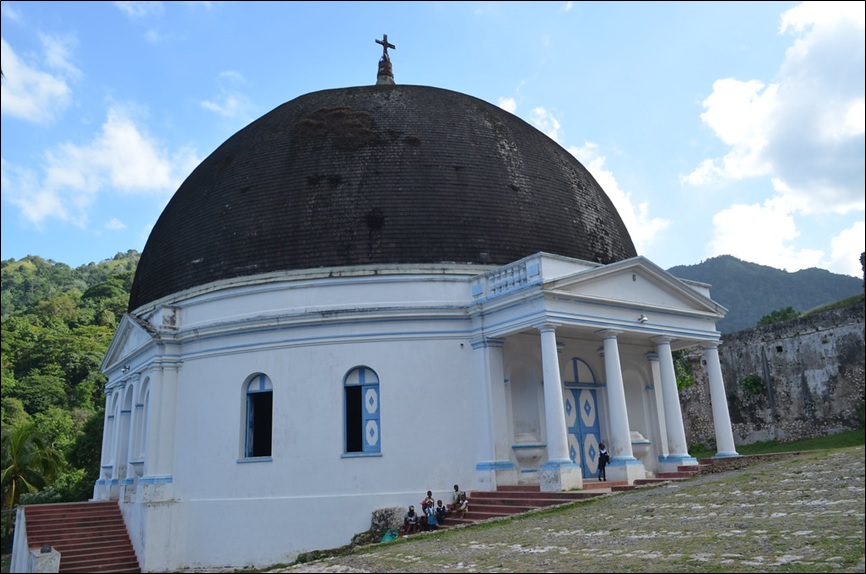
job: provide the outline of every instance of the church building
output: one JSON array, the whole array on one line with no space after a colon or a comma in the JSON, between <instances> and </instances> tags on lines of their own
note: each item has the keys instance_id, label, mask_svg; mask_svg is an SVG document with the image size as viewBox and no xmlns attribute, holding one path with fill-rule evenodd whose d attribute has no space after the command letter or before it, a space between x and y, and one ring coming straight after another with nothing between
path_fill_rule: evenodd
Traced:
<instances>
[{"instance_id":1,"label":"church building","mask_svg":"<svg viewBox=\"0 0 866 574\"><path fill-rule=\"evenodd\" d=\"M101 367L108 378L101 475L94 487L94 500L118 500L143 572L162 572L187 568L252 567L291 562L301 552L342 546L369 527L373 510L416 503L428 489L445 499L456 482L467 491L530 483L546 491L573 490L598 477L598 444L610 451L607 479L630 482L698 462L687 451L672 352L701 346L708 373L718 456L736 456L717 348L725 309L711 299L707 284L678 279L638 253L615 206L586 168L558 144L520 118L478 98L437 87L395 84L385 35L376 85L316 91L284 103L235 133L204 160L181 185L157 221L140 257L129 304Z\"/></svg>"}]
</instances>

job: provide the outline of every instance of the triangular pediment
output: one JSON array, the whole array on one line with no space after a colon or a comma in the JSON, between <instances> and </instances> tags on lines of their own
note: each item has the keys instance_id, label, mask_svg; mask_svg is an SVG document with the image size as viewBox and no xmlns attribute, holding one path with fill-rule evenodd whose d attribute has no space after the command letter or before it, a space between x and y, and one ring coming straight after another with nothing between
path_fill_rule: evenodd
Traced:
<instances>
[{"instance_id":1,"label":"triangular pediment","mask_svg":"<svg viewBox=\"0 0 866 574\"><path fill-rule=\"evenodd\" d=\"M545 291L572 295L577 298L624 304L643 308L717 315L721 317L728 311L709 297L709 287L705 285L688 283L671 275L644 257L636 257L630 259L561 277L545 284Z\"/></svg>"},{"instance_id":2,"label":"triangular pediment","mask_svg":"<svg viewBox=\"0 0 866 574\"><path fill-rule=\"evenodd\" d=\"M101 371L106 372L120 363L127 361L129 357L150 344L154 337L148 330L129 315L123 315L101 365Z\"/></svg>"}]
</instances>

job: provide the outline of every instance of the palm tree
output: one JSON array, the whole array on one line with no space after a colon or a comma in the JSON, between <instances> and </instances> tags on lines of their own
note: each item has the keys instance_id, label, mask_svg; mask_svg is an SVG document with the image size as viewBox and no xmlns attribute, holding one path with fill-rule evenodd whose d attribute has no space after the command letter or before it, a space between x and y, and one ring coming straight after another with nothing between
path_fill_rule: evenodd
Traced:
<instances>
[{"instance_id":1,"label":"palm tree","mask_svg":"<svg viewBox=\"0 0 866 574\"><path fill-rule=\"evenodd\" d=\"M10 430L4 428L0 437L0 450L2 450L2 478L0 482L2 489L2 509L7 510L15 509L22 494L39 491L55 478L64 461L59 451L44 442L33 422L25 422L17 425Z\"/></svg>"}]
</instances>

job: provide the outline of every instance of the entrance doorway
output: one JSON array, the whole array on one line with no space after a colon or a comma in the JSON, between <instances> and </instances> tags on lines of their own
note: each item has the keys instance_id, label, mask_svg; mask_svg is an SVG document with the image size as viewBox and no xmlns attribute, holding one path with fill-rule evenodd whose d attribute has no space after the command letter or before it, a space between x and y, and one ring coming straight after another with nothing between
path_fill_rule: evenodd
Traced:
<instances>
[{"instance_id":1,"label":"entrance doorway","mask_svg":"<svg viewBox=\"0 0 866 574\"><path fill-rule=\"evenodd\" d=\"M594 374L586 362L576 357L571 359L573 380L563 380L563 394L568 440L569 455L572 461L581 466L581 470L583 478L595 478L598 474L598 446L600 439L600 420L598 414L597 385Z\"/></svg>"}]
</instances>

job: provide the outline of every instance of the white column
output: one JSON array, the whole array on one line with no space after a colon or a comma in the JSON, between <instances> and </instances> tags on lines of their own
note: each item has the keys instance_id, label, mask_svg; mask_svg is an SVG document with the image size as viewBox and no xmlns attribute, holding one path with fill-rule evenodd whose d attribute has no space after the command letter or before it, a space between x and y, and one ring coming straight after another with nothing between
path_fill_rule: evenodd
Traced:
<instances>
[{"instance_id":1,"label":"white column","mask_svg":"<svg viewBox=\"0 0 866 574\"><path fill-rule=\"evenodd\" d=\"M115 474L118 480L122 483L127 477L130 457L129 450L131 431L132 415L133 409L128 407L126 395L129 391L127 388L124 393L123 401L120 412L117 451L115 466Z\"/></svg>"},{"instance_id":2,"label":"white column","mask_svg":"<svg viewBox=\"0 0 866 574\"><path fill-rule=\"evenodd\" d=\"M631 442L630 430L620 359L618 350L617 331L604 330L603 351L608 401L609 424L610 438L609 450L613 463L616 459L627 460L634 460Z\"/></svg>"},{"instance_id":3,"label":"white column","mask_svg":"<svg viewBox=\"0 0 866 574\"><path fill-rule=\"evenodd\" d=\"M664 401L662 393L662 386L659 363L658 354L654 352L649 352L645 354L650 364L652 376L656 409L656 419L658 427L660 450L658 454L666 458L669 452L666 423L665 418Z\"/></svg>"},{"instance_id":4,"label":"white column","mask_svg":"<svg viewBox=\"0 0 866 574\"><path fill-rule=\"evenodd\" d=\"M568 454L567 430L559 365L559 357L556 343L555 326L548 324L538 327L541 335L543 374L543 386L545 405L548 463L566 463L573 464Z\"/></svg>"},{"instance_id":5,"label":"white column","mask_svg":"<svg viewBox=\"0 0 866 574\"><path fill-rule=\"evenodd\" d=\"M726 395L721 368L718 352L718 342L702 343L704 350L704 357L706 362L711 398L714 425L717 447L717 457L739 456L735 448Z\"/></svg>"},{"instance_id":6,"label":"white column","mask_svg":"<svg viewBox=\"0 0 866 574\"><path fill-rule=\"evenodd\" d=\"M656 343L661 377L668 438L668 444L670 451L668 459L675 459L696 461L688 455L684 428L671 347L671 339L666 337L654 338Z\"/></svg>"},{"instance_id":7,"label":"white column","mask_svg":"<svg viewBox=\"0 0 866 574\"><path fill-rule=\"evenodd\" d=\"M100 472L99 477L94 485L93 496L94 500L104 501L110 499L110 492L109 487L112 470L112 466L110 458L111 454L111 439L113 436L113 422L114 416L112 410L112 400L113 392L109 390L105 390L106 397L103 428L102 443L100 461Z\"/></svg>"},{"instance_id":8,"label":"white column","mask_svg":"<svg viewBox=\"0 0 866 574\"><path fill-rule=\"evenodd\" d=\"M101 457L101 476L106 479L110 479L110 468L112 461L111 439L113 438L114 427L113 423L114 419L114 415L112 405L113 391L106 390L106 397L104 417Z\"/></svg>"},{"instance_id":9,"label":"white column","mask_svg":"<svg viewBox=\"0 0 866 574\"><path fill-rule=\"evenodd\" d=\"M539 467L539 486L542 491L562 491L583 488L583 483L581 467L569 458L567 430L559 362L559 354L556 341L555 326L548 322L537 327L541 336L544 403L546 425L547 461Z\"/></svg>"}]
</instances>

